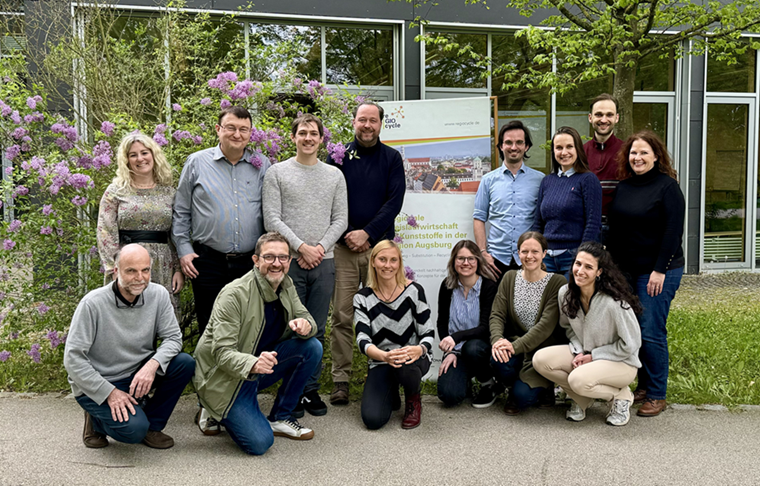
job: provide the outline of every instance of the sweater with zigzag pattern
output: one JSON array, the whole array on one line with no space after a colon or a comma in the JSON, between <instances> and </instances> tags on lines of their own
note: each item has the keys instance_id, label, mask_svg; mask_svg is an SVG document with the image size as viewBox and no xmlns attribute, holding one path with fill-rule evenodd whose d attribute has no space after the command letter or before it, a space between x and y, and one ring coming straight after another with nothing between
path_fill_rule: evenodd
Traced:
<instances>
[{"instance_id":1,"label":"sweater with zigzag pattern","mask_svg":"<svg viewBox=\"0 0 760 486\"><path fill-rule=\"evenodd\" d=\"M381 301L370 287L364 287L354 295L354 322L359 350L366 355L367 348L372 345L383 351L389 351L407 346L422 345L427 349L426 355L429 360L434 340L434 327L430 317L430 309L427 303L423 287L415 282L411 282L395 300L388 302ZM386 363L370 359L369 368Z\"/></svg>"}]
</instances>

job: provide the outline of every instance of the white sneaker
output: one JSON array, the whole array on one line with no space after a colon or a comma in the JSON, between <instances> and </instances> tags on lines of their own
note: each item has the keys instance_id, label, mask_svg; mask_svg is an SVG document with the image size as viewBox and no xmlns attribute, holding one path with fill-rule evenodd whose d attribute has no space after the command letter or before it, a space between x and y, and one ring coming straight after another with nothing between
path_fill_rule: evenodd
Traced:
<instances>
[{"instance_id":1,"label":"white sneaker","mask_svg":"<svg viewBox=\"0 0 760 486\"><path fill-rule=\"evenodd\" d=\"M631 401L615 399L613 402L606 419L607 424L615 426L624 426L630 421L630 411Z\"/></svg>"},{"instance_id":2,"label":"white sneaker","mask_svg":"<svg viewBox=\"0 0 760 486\"><path fill-rule=\"evenodd\" d=\"M578 422L583 421L586 416L585 410L580 407L575 401L571 401L571 408L567 411L566 415L566 419L571 421Z\"/></svg>"},{"instance_id":3,"label":"white sneaker","mask_svg":"<svg viewBox=\"0 0 760 486\"><path fill-rule=\"evenodd\" d=\"M220 423L213 418L208 412L205 408L201 407L196 416L195 421L199 428L203 434L209 436L213 436L217 435L221 433L221 427Z\"/></svg>"},{"instance_id":4,"label":"white sneaker","mask_svg":"<svg viewBox=\"0 0 760 486\"><path fill-rule=\"evenodd\" d=\"M295 418L290 418L290 419L272 422L269 422L275 437L276 436L285 437L296 440L309 440L313 438L314 434L313 430L302 426L300 424Z\"/></svg>"}]
</instances>

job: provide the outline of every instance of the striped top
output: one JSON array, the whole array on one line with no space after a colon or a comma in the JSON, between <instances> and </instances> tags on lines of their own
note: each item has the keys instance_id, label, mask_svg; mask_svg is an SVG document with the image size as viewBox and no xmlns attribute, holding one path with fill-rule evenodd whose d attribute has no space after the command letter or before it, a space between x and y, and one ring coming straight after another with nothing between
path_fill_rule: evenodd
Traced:
<instances>
[{"instance_id":1,"label":"striped top","mask_svg":"<svg viewBox=\"0 0 760 486\"><path fill-rule=\"evenodd\" d=\"M387 351L420 344L426 347L429 359L434 339L434 328L430 316L430 309L427 303L423 287L414 281L406 286L403 292L392 302L385 302L379 299L371 288L365 286L354 295L354 322L359 350L366 355L367 348L372 345L383 351ZM370 359L369 368L386 363Z\"/></svg>"},{"instance_id":2,"label":"striped top","mask_svg":"<svg viewBox=\"0 0 760 486\"><path fill-rule=\"evenodd\" d=\"M450 307L449 328L449 335L462 331L466 331L477 327L480 323L480 292L483 278L479 277L476 283L469 291L465 298L463 285L459 281L457 287L453 290ZM454 352L459 352L466 341L461 341L454 346Z\"/></svg>"}]
</instances>

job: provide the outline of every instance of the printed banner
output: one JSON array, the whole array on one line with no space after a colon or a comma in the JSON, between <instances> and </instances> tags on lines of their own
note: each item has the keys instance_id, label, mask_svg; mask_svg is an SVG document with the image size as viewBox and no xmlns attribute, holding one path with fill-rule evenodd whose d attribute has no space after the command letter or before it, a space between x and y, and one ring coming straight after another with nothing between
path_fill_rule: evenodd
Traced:
<instances>
[{"instance_id":1,"label":"printed banner","mask_svg":"<svg viewBox=\"0 0 760 486\"><path fill-rule=\"evenodd\" d=\"M392 102L381 103L386 113L381 138L384 143L397 149L403 157L406 177L406 194L402 211L397 220L396 229L401 238L404 264L415 271L416 281L424 287L433 323L437 322L438 294L441 283L447 275L447 265L453 246L461 239L474 239L472 217L475 193L483 175L491 170L491 103L489 98L456 99ZM437 339L434 351L434 364L426 378L436 381L442 353L437 347ZM417 224L413 227L407 224L408 216L414 216Z\"/></svg>"}]
</instances>

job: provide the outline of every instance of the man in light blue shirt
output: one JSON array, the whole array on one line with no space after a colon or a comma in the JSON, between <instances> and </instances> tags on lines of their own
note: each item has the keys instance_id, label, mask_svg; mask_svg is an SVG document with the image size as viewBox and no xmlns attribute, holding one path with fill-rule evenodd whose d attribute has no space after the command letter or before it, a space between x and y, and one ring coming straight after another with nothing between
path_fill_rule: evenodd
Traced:
<instances>
[{"instance_id":1,"label":"man in light blue shirt","mask_svg":"<svg viewBox=\"0 0 760 486\"><path fill-rule=\"evenodd\" d=\"M500 129L497 145L503 165L485 175L482 179L476 196L473 215L475 240L490 268L500 280L506 271L520 268L519 250L516 242L521 234L529 230L534 220L540 183L544 175L540 172L525 165L523 160L528 158L527 152L532 145L530 133L521 121L513 120ZM488 236L486 232L486 222L491 222Z\"/></svg>"}]
</instances>

